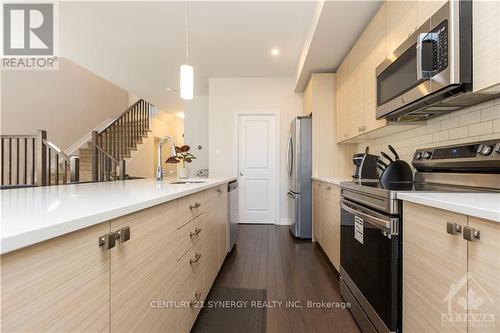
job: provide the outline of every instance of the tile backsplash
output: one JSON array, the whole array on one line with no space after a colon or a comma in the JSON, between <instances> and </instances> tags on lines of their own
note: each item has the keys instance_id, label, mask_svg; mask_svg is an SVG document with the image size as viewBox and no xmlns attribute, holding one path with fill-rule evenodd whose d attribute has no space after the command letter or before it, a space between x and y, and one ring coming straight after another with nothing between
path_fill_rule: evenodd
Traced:
<instances>
[{"instance_id":1,"label":"tile backsplash","mask_svg":"<svg viewBox=\"0 0 500 333\"><path fill-rule=\"evenodd\" d=\"M391 144L397 151L401 158L411 163L414 151L418 148L430 147L492 139L500 139L500 97L493 100L452 112L436 118L428 120L426 125L403 132L369 141L358 145L357 150L360 152L364 151L366 146L370 146L370 152L379 155L381 150L391 155L386 145Z\"/></svg>"}]
</instances>

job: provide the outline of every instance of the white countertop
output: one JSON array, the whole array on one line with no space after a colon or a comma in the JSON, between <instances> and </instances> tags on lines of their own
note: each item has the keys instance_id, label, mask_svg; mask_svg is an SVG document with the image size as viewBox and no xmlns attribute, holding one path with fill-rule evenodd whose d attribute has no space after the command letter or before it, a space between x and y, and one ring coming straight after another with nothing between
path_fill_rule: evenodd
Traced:
<instances>
[{"instance_id":1,"label":"white countertop","mask_svg":"<svg viewBox=\"0 0 500 333\"><path fill-rule=\"evenodd\" d=\"M160 182L150 179L92 183L4 190L0 191L1 209L0 249L2 254L109 220L146 208L166 202L218 185L234 180L234 178L203 179L207 183L191 184L170 184L171 180Z\"/></svg>"},{"instance_id":2,"label":"white countertop","mask_svg":"<svg viewBox=\"0 0 500 333\"><path fill-rule=\"evenodd\" d=\"M318 181L324 182L335 185L340 185L341 182L349 181L352 179L338 179L330 177L311 177L311 179Z\"/></svg>"},{"instance_id":3,"label":"white countertop","mask_svg":"<svg viewBox=\"0 0 500 333\"><path fill-rule=\"evenodd\" d=\"M500 193L437 193L415 192L397 192L397 198L402 200L446 210L497 222L500 222Z\"/></svg>"}]
</instances>

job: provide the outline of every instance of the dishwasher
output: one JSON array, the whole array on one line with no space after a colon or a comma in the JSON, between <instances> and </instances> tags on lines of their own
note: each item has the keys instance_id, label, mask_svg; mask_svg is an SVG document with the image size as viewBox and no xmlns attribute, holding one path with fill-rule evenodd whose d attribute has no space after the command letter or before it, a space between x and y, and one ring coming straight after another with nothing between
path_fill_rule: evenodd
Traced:
<instances>
[{"instance_id":1,"label":"dishwasher","mask_svg":"<svg viewBox=\"0 0 500 333\"><path fill-rule=\"evenodd\" d=\"M229 217L229 243L228 253L232 250L235 244L237 239L238 229L238 181L233 181L228 184L229 207L228 211Z\"/></svg>"}]
</instances>

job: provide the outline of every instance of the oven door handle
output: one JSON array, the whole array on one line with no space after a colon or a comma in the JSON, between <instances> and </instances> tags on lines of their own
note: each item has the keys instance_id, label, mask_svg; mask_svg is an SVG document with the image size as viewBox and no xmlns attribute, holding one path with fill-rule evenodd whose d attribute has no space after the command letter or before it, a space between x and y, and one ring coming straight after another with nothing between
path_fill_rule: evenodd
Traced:
<instances>
[{"instance_id":1,"label":"oven door handle","mask_svg":"<svg viewBox=\"0 0 500 333\"><path fill-rule=\"evenodd\" d=\"M343 201L341 201L341 208L348 212L360 217L365 221L381 229L389 231L393 234L397 234L397 230L393 230L393 219L389 218L386 220L373 216L354 208L348 205Z\"/></svg>"}]
</instances>

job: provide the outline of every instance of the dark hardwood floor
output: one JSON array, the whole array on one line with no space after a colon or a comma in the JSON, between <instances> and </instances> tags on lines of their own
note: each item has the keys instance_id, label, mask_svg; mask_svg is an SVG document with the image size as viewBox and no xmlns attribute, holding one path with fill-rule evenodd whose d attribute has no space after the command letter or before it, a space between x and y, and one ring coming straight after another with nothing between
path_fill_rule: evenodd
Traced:
<instances>
[{"instance_id":1,"label":"dark hardwood floor","mask_svg":"<svg viewBox=\"0 0 500 333\"><path fill-rule=\"evenodd\" d=\"M287 226L261 225L240 225L237 245L228 256L206 301L225 300L233 294L235 298L256 299L263 298L268 301L283 301L280 307L252 309L250 305L241 309L231 309L206 306L201 312L191 332L243 332L242 328L248 332L284 332L288 333L319 332L360 332L348 309L323 307L317 308L308 307L307 301L343 302L339 290L339 282L318 244L307 241L293 240ZM301 308L293 308L285 305L285 301L300 301ZM257 321L254 325L246 324L248 320Z\"/></svg>"}]
</instances>

